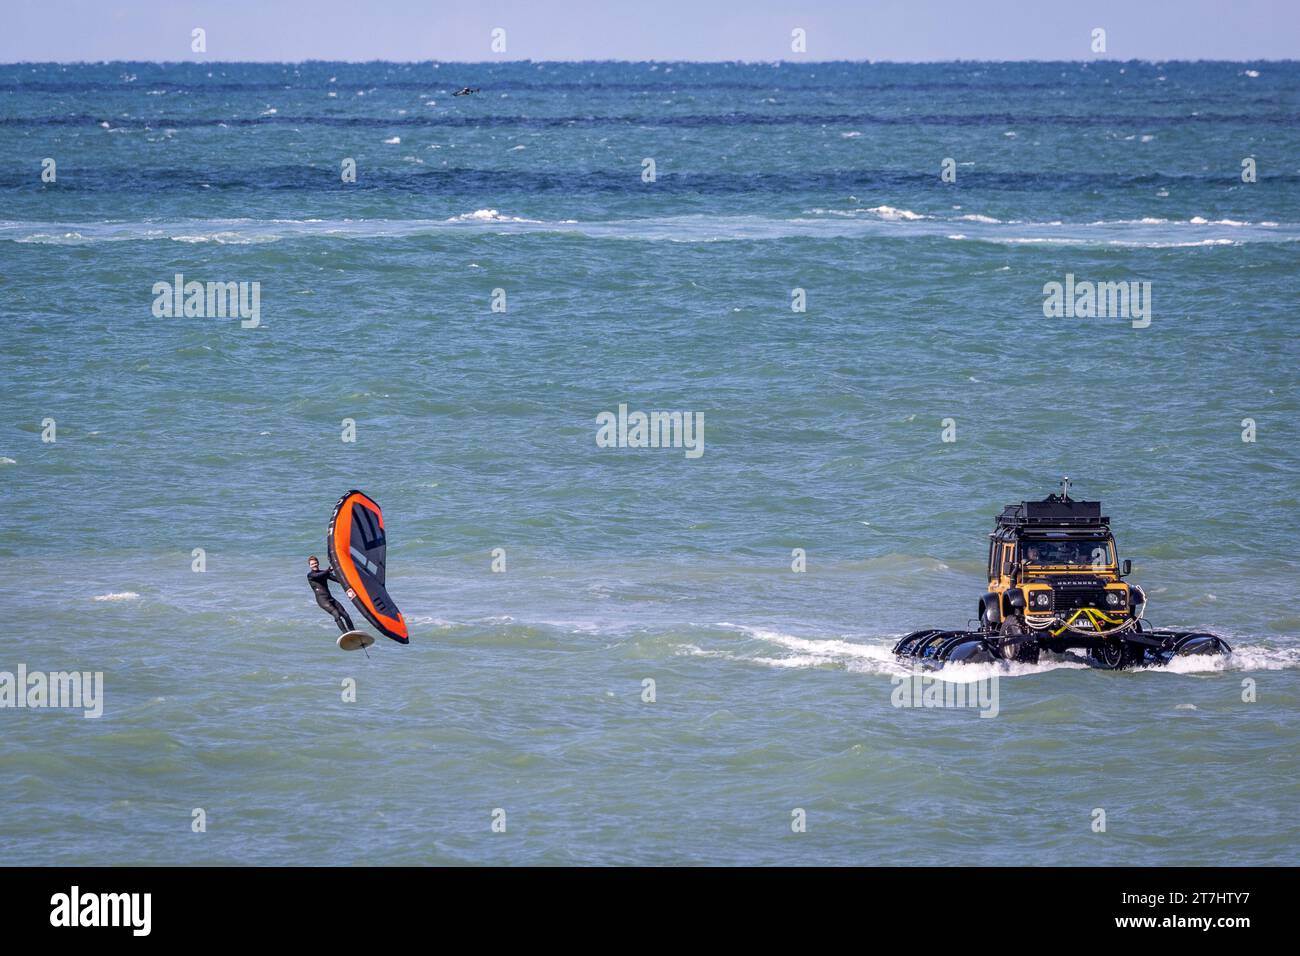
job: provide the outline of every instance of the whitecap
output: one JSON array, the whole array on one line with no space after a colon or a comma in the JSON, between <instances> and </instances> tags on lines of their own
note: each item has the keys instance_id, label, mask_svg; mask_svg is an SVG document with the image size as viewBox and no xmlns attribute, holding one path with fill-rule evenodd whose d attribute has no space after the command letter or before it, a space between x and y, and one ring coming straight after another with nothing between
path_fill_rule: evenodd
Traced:
<instances>
[{"instance_id":1,"label":"whitecap","mask_svg":"<svg viewBox=\"0 0 1300 956\"><path fill-rule=\"evenodd\" d=\"M497 209L485 208L447 218L446 222L502 222L525 223L537 223L540 221L516 217L502 215Z\"/></svg>"},{"instance_id":2,"label":"whitecap","mask_svg":"<svg viewBox=\"0 0 1300 956\"><path fill-rule=\"evenodd\" d=\"M892 221L917 221L928 217L906 209L900 209L886 205L882 205L866 210L878 215L880 218Z\"/></svg>"}]
</instances>

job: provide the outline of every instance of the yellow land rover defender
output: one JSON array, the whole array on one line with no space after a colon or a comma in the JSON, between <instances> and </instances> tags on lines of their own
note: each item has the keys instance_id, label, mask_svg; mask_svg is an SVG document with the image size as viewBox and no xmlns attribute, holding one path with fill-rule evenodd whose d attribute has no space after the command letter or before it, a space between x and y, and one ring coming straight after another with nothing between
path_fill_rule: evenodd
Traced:
<instances>
[{"instance_id":1,"label":"yellow land rover defender","mask_svg":"<svg viewBox=\"0 0 1300 956\"><path fill-rule=\"evenodd\" d=\"M1036 663L1042 650L1059 653L1082 648L1096 666L1112 670L1145 663L1165 663L1173 655L1229 653L1232 649L1221 638L1203 633L1147 630L1141 618L1147 598L1141 588L1124 580L1131 572L1131 561L1119 561L1116 543L1099 502L1075 500L1069 496L1069 478L1064 478L1061 492L1039 501L1025 501L1004 507L990 535L987 591L978 599L978 631L917 631L899 640L894 653L936 664L1001 660Z\"/></svg>"}]
</instances>

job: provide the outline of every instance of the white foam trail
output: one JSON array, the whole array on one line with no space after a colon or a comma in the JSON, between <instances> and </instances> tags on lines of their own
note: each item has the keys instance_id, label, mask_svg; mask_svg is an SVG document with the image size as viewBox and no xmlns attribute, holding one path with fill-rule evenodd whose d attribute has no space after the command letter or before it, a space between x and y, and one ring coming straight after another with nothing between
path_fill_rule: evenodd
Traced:
<instances>
[{"instance_id":1,"label":"white foam trail","mask_svg":"<svg viewBox=\"0 0 1300 956\"><path fill-rule=\"evenodd\" d=\"M1300 667L1300 649L1235 645L1232 653L1228 655L1190 655L1173 658L1166 666L1145 668L1144 671L1177 674L1194 674L1230 671L1269 671Z\"/></svg>"},{"instance_id":2,"label":"white foam trail","mask_svg":"<svg viewBox=\"0 0 1300 956\"><path fill-rule=\"evenodd\" d=\"M692 656L720 658L778 668L804 668L836 666L855 673L872 673L892 676L914 672L919 665L897 659L891 651L896 637L883 644L838 638L805 638L766 628L720 622L716 626L738 631L748 637L792 652L781 656L758 653L749 654L705 649L686 644ZM1194 674L1227 671L1276 670L1300 666L1300 649L1240 646L1230 655L1192 655L1174 658L1168 665L1139 668L1134 673ZM1066 655L1044 654L1038 663L1001 662L949 664L940 669L924 671L948 683L969 683L994 677L1009 678L1043 674L1058 670L1081 670L1094 669L1079 653Z\"/></svg>"},{"instance_id":3,"label":"white foam trail","mask_svg":"<svg viewBox=\"0 0 1300 956\"><path fill-rule=\"evenodd\" d=\"M782 668L802 668L836 666L851 672L892 676L914 673L917 665L899 660L892 652L894 640L884 643L864 642L839 638L804 638L764 628L722 622L718 626L736 630L751 638L794 652L780 657L758 654L749 655L720 652L702 652L697 656L720 656L743 662ZM1053 666L1010 664L964 665L927 672L944 681L955 683L966 683L984 679L995 674L1001 677L1018 676L1022 673L1040 672Z\"/></svg>"},{"instance_id":4,"label":"white foam trail","mask_svg":"<svg viewBox=\"0 0 1300 956\"><path fill-rule=\"evenodd\" d=\"M766 629L741 625L722 625L737 629L751 637L812 656L829 660L840 658L871 659L881 660L892 659L892 653L887 651L882 655L880 646L849 641L842 639L815 639L803 638Z\"/></svg>"},{"instance_id":5,"label":"white foam trail","mask_svg":"<svg viewBox=\"0 0 1300 956\"><path fill-rule=\"evenodd\" d=\"M117 601L134 600L140 597L139 593L129 591L123 592L113 592L94 596L93 600L98 601Z\"/></svg>"}]
</instances>

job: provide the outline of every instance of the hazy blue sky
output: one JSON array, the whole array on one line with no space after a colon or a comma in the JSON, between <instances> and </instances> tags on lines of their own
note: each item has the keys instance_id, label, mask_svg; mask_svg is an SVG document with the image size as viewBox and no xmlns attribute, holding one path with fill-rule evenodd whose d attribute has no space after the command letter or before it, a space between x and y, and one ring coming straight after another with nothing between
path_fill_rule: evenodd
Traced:
<instances>
[{"instance_id":1,"label":"hazy blue sky","mask_svg":"<svg viewBox=\"0 0 1300 956\"><path fill-rule=\"evenodd\" d=\"M1107 57L1121 59L1300 59L1300 0L857 0L644 0L462 0L311 0L2 0L6 24L0 32L0 61L155 60L443 60L546 59L816 60L1093 59L1089 35L1096 26L1107 30ZM190 36L196 26L207 30L207 54L192 54ZM791 31L798 26L807 32L807 54L791 52ZM489 43L495 27L506 30L506 52L494 54Z\"/></svg>"}]
</instances>

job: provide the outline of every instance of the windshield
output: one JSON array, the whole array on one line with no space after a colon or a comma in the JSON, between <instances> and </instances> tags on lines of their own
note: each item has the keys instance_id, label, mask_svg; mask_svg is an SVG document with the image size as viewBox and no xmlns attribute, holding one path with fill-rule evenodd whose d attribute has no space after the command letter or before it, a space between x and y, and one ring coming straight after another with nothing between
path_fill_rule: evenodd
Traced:
<instances>
[{"instance_id":1,"label":"windshield","mask_svg":"<svg viewBox=\"0 0 1300 956\"><path fill-rule=\"evenodd\" d=\"M1027 566L1107 567L1113 565L1109 541L1099 539L1076 539L1072 540L1028 540L1022 544L1022 561Z\"/></svg>"}]
</instances>

